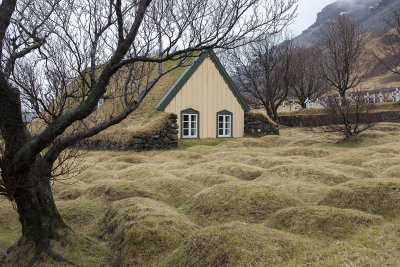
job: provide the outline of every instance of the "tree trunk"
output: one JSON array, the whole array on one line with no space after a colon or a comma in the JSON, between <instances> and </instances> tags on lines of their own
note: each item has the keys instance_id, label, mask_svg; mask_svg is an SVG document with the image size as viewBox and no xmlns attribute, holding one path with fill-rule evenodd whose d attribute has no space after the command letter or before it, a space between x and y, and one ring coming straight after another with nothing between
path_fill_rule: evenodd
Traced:
<instances>
[{"instance_id":1,"label":"tree trunk","mask_svg":"<svg viewBox=\"0 0 400 267\"><path fill-rule=\"evenodd\" d=\"M28 241L34 241L37 246L41 246L43 242L46 242L51 239L57 239L59 230L67 228L67 226L63 221L56 207L51 189L50 183L48 177L41 177L35 182L32 174L28 174L28 179L32 182L34 182L34 186L27 188L26 187L16 190L15 197L15 201L17 206L17 210L19 214L19 218L22 228L22 236Z\"/></svg>"}]
</instances>

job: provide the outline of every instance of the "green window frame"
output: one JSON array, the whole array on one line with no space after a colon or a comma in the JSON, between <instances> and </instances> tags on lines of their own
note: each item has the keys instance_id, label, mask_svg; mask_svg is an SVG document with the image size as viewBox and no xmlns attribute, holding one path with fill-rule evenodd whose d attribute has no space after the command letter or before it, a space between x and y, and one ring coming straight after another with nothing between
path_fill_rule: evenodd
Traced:
<instances>
[{"instance_id":1,"label":"green window frame","mask_svg":"<svg viewBox=\"0 0 400 267\"><path fill-rule=\"evenodd\" d=\"M233 136L233 113L227 110L223 110L218 112L217 111L216 122L216 133L217 138L232 138Z\"/></svg>"},{"instance_id":2,"label":"green window frame","mask_svg":"<svg viewBox=\"0 0 400 267\"><path fill-rule=\"evenodd\" d=\"M182 112L181 113L181 138L184 139L193 139L200 138L200 115L198 111L191 108L180 111Z\"/></svg>"}]
</instances>

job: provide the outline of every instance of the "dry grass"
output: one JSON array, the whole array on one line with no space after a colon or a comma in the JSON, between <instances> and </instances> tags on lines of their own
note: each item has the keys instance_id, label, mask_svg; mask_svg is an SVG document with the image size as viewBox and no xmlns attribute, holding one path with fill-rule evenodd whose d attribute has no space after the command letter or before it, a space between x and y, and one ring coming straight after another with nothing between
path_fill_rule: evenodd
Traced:
<instances>
[{"instance_id":1,"label":"dry grass","mask_svg":"<svg viewBox=\"0 0 400 267\"><path fill-rule=\"evenodd\" d=\"M208 227L201 230L192 235L182 244L180 248L172 253L166 260L162 262L161 266L262 266L281 265L293 258L303 250L316 245L311 244L311 240L279 231L257 224L250 224L235 222L231 223Z\"/></svg>"},{"instance_id":2,"label":"dry grass","mask_svg":"<svg viewBox=\"0 0 400 267\"><path fill-rule=\"evenodd\" d=\"M396 266L400 260L400 138L400 124L383 123L352 142L340 142L340 137L333 135L317 135L299 128L281 129L281 135L259 138L188 140L181 141L181 149L170 151L150 151L141 153L106 151L90 151L84 155L84 164L89 170L67 184L55 183L53 187L56 203L62 215L75 232L54 245L57 252L83 266L191 266L300 266ZM5 200L0 202L0 257L6 254L6 250L16 242L21 234L16 211ZM11 266L25 265L32 254L32 247L13 247L3 264ZM41 267L58 265L53 259L43 257Z\"/></svg>"},{"instance_id":3,"label":"dry grass","mask_svg":"<svg viewBox=\"0 0 400 267\"><path fill-rule=\"evenodd\" d=\"M344 238L372 225L382 224L384 221L382 217L364 213L362 212L349 209L341 209L324 206L306 206L302 207L299 207L284 209L277 212L267 224L274 228L285 230L295 233L303 234L309 236L315 236L321 238L330 238L335 239Z\"/></svg>"},{"instance_id":4,"label":"dry grass","mask_svg":"<svg viewBox=\"0 0 400 267\"><path fill-rule=\"evenodd\" d=\"M251 182L234 182L217 185L204 190L190 199L184 209L186 213L190 215L201 225L206 225L234 221L259 222L263 220L270 214L280 209L288 207L300 205L300 201L284 191L278 188L257 183Z\"/></svg>"},{"instance_id":5,"label":"dry grass","mask_svg":"<svg viewBox=\"0 0 400 267\"><path fill-rule=\"evenodd\" d=\"M185 236L190 235L193 231L197 229L197 226L181 214L171 207L161 202L146 198L128 198L113 203L106 213L103 222L102 237L111 240L113 248L118 252L113 256L113 262L119 262L122 266L143 265L149 265L156 258L178 247L183 241Z\"/></svg>"},{"instance_id":6,"label":"dry grass","mask_svg":"<svg viewBox=\"0 0 400 267\"><path fill-rule=\"evenodd\" d=\"M399 215L400 209L400 180L396 179L368 179L364 180L357 180L348 182L333 188L331 190L319 204L343 208L350 208L381 215L388 217L395 217Z\"/></svg>"}]
</instances>

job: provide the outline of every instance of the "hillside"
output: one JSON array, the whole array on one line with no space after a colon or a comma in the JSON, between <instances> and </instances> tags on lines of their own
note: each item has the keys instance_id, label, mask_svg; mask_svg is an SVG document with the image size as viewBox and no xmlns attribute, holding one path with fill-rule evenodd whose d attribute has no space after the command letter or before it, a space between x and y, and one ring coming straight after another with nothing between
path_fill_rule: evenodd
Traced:
<instances>
[{"instance_id":1,"label":"hillside","mask_svg":"<svg viewBox=\"0 0 400 267\"><path fill-rule=\"evenodd\" d=\"M86 170L73 180L56 182L54 188L56 202L62 216L75 232L53 244L56 252L81 266L309 266L396 266L400 261L400 125L384 123L376 126L351 143L339 142L339 137L334 135L318 135L297 128L281 129L281 136L267 136L259 139L251 138L215 140L181 140L181 149L172 151L153 151L138 153L109 151L89 152L82 157ZM16 242L21 233L16 212L8 202L0 200L0 258L6 254L6 249ZM0 266L26 266L35 251L29 247L9 249L8 257ZM39 266L61 265L47 256L42 256Z\"/></svg>"},{"instance_id":2,"label":"hillside","mask_svg":"<svg viewBox=\"0 0 400 267\"><path fill-rule=\"evenodd\" d=\"M301 34L294 39L297 44L308 46L316 42L321 26L328 21L334 19L336 15L345 14L355 18L360 21L362 30L369 35L365 47L365 51L374 51L381 43L384 37L390 29L385 21L390 15L393 10L400 8L400 1L396 0L340 0L325 7L317 16L316 22ZM368 73L361 87L366 90L373 89L392 88L400 86L400 77L393 74L388 71L382 66L374 62L369 65Z\"/></svg>"}]
</instances>

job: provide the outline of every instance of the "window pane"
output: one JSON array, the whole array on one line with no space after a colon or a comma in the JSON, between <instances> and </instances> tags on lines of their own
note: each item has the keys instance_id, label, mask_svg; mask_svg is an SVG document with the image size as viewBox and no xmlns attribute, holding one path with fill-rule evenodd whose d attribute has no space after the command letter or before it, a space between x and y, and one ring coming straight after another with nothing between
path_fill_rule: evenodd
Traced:
<instances>
[{"instance_id":1,"label":"window pane","mask_svg":"<svg viewBox=\"0 0 400 267\"><path fill-rule=\"evenodd\" d=\"M183 135L186 136L190 135L189 134L189 130L188 129L184 129L183 131Z\"/></svg>"},{"instance_id":2,"label":"window pane","mask_svg":"<svg viewBox=\"0 0 400 267\"><path fill-rule=\"evenodd\" d=\"M230 123L226 123L225 126L225 128L229 128L230 129L231 128L231 124Z\"/></svg>"},{"instance_id":3,"label":"window pane","mask_svg":"<svg viewBox=\"0 0 400 267\"><path fill-rule=\"evenodd\" d=\"M218 116L219 120L219 122L223 122L223 116L219 115L221 116Z\"/></svg>"},{"instance_id":4,"label":"window pane","mask_svg":"<svg viewBox=\"0 0 400 267\"><path fill-rule=\"evenodd\" d=\"M183 115L183 121L189 121L189 115Z\"/></svg>"},{"instance_id":5,"label":"window pane","mask_svg":"<svg viewBox=\"0 0 400 267\"><path fill-rule=\"evenodd\" d=\"M191 132L191 136L193 136L193 137L197 135L196 132L197 132L196 129L192 129Z\"/></svg>"},{"instance_id":6,"label":"window pane","mask_svg":"<svg viewBox=\"0 0 400 267\"><path fill-rule=\"evenodd\" d=\"M197 125L196 124L198 123L195 122L191 122L191 128L195 129L196 127L197 129Z\"/></svg>"},{"instance_id":7,"label":"window pane","mask_svg":"<svg viewBox=\"0 0 400 267\"><path fill-rule=\"evenodd\" d=\"M231 129L227 129L226 131L226 135L229 136L231 136Z\"/></svg>"},{"instance_id":8,"label":"window pane","mask_svg":"<svg viewBox=\"0 0 400 267\"><path fill-rule=\"evenodd\" d=\"M189 128L189 122L184 122L183 124L183 128Z\"/></svg>"},{"instance_id":9,"label":"window pane","mask_svg":"<svg viewBox=\"0 0 400 267\"><path fill-rule=\"evenodd\" d=\"M222 136L224 135L224 133L223 129L219 129L219 135Z\"/></svg>"},{"instance_id":10,"label":"window pane","mask_svg":"<svg viewBox=\"0 0 400 267\"><path fill-rule=\"evenodd\" d=\"M192 121L196 121L196 115L191 115L191 119Z\"/></svg>"},{"instance_id":11,"label":"window pane","mask_svg":"<svg viewBox=\"0 0 400 267\"><path fill-rule=\"evenodd\" d=\"M219 129L222 129L223 127L223 123L219 123Z\"/></svg>"},{"instance_id":12,"label":"window pane","mask_svg":"<svg viewBox=\"0 0 400 267\"><path fill-rule=\"evenodd\" d=\"M229 122L229 124L231 120L231 116L226 116L226 122Z\"/></svg>"}]
</instances>

